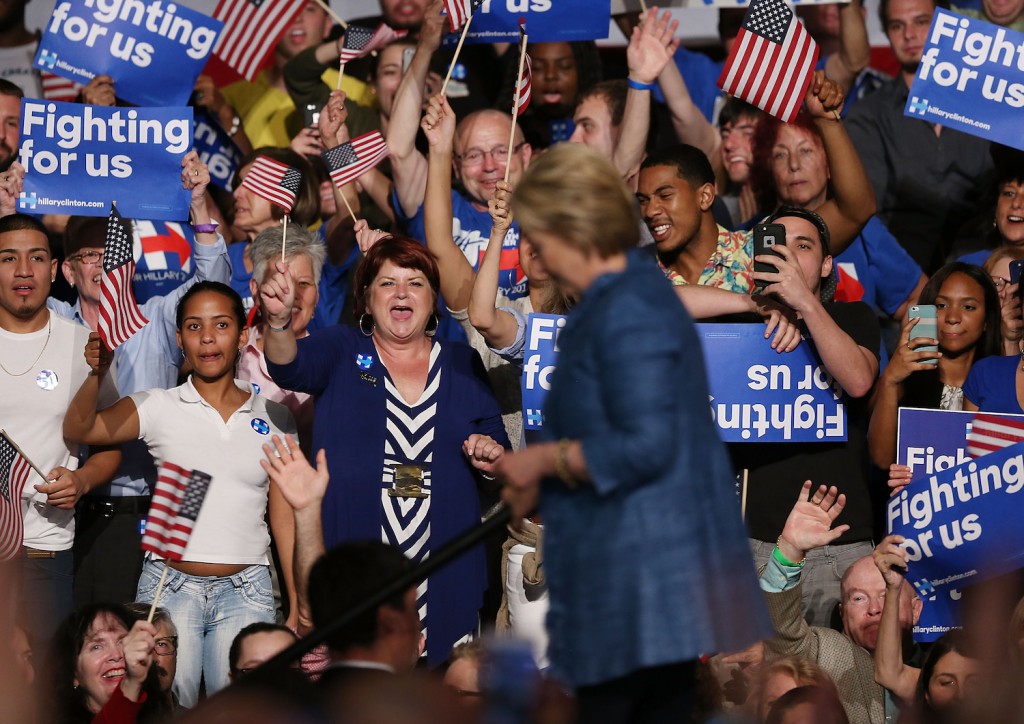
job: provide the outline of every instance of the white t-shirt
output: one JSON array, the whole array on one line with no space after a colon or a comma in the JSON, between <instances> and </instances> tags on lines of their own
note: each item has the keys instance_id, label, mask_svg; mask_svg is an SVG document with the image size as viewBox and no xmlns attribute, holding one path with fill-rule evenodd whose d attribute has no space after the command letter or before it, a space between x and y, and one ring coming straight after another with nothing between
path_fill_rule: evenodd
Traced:
<instances>
[{"instance_id":1,"label":"white t-shirt","mask_svg":"<svg viewBox=\"0 0 1024 724\"><path fill-rule=\"evenodd\" d=\"M79 466L80 448L67 442L62 435L63 420L68 406L89 373L83 354L90 330L50 312L48 325L36 332L19 334L0 329L0 424L44 475L59 465L74 470ZM33 471L22 492L22 509L24 517L24 545L43 550L66 550L72 546L74 535L74 510L59 509L46 504L46 495L36 492L34 486L45 482ZM104 397L106 402L113 392L112 383Z\"/></svg>"},{"instance_id":2,"label":"white t-shirt","mask_svg":"<svg viewBox=\"0 0 1024 724\"><path fill-rule=\"evenodd\" d=\"M190 378L185 384L169 390L155 389L130 395L138 410L141 439L145 441L157 465L165 460L187 469L206 472L212 479L183 557L185 561L210 563L255 565L268 563L269 534L265 520L269 481L259 462L264 456L261 445L270 443L272 435L295 434L295 425L291 414L286 407L255 394L249 383L236 379L236 385L250 394L248 399L225 423L219 412L200 396Z\"/></svg>"}]
</instances>

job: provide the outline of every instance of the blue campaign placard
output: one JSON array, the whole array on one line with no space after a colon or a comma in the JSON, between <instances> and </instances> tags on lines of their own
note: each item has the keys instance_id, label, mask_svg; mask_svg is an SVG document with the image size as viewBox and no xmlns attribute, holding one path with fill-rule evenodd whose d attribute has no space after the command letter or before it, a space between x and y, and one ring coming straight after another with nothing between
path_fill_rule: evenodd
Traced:
<instances>
[{"instance_id":1,"label":"blue campaign placard","mask_svg":"<svg viewBox=\"0 0 1024 724\"><path fill-rule=\"evenodd\" d=\"M232 181L244 155L225 130L210 115L204 108L198 106L195 110L194 139L194 148L203 162L207 164L212 183L229 192L233 190Z\"/></svg>"},{"instance_id":2,"label":"blue campaign placard","mask_svg":"<svg viewBox=\"0 0 1024 724\"><path fill-rule=\"evenodd\" d=\"M483 0L482 6L474 13L466 38L465 43L518 42L520 20L524 21L530 42L547 42L591 40L607 38L611 13L611 0ZM444 45L457 45L461 31L445 36Z\"/></svg>"},{"instance_id":3,"label":"blue campaign placard","mask_svg":"<svg viewBox=\"0 0 1024 724\"><path fill-rule=\"evenodd\" d=\"M117 96L139 106L182 106L187 104L196 80L206 63L224 23L182 5L158 0L59 0L44 29L33 65L38 68L86 85L95 75L106 74L113 77Z\"/></svg>"},{"instance_id":4,"label":"blue campaign placard","mask_svg":"<svg viewBox=\"0 0 1024 724\"><path fill-rule=\"evenodd\" d=\"M1024 64L1024 34L983 21L936 8L923 54L910 90L904 114L1024 150L1024 135L1020 131L1020 110L1024 105L1024 77L1020 74Z\"/></svg>"},{"instance_id":5,"label":"blue campaign placard","mask_svg":"<svg viewBox=\"0 0 1024 724\"><path fill-rule=\"evenodd\" d=\"M909 557L907 578L925 601L925 609L934 601L939 618L956 616L952 605L958 598L960 588L1024 567L1024 526L1019 525L1024 506L1024 443L1019 443L980 458L918 478L887 502L886 519L888 532L905 536L904 547ZM947 619L941 625L952 625L956 621Z\"/></svg>"},{"instance_id":6,"label":"blue campaign placard","mask_svg":"<svg viewBox=\"0 0 1024 724\"><path fill-rule=\"evenodd\" d=\"M697 331L702 344L709 385L711 410L721 438L727 442L822 442L847 440L847 420L843 392L823 367L810 344L803 341L792 353L777 354L764 337L764 326L757 324L697 324ZM543 404L558 357L557 335L565 323L565 316L531 314L527 323L522 384L524 427L535 430L543 428Z\"/></svg>"},{"instance_id":7,"label":"blue campaign placard","mask_svg":"<svg viewBox=\"0 0 1024 724\"><path fill-rule=\"evenodd\" d=\"M22 99L20 161L26 169L23 191L18 200L18 210L26 213L107 216L112 201L116 201L121 215L132 218L182 221L188 218L190 192L182 188L181 161L192 145L193 114L191 107L151 108L118 108Z\"/></svg>"},{"instance_id":8,"label":"blue campaign placard","mask_svg":"<svg viewBox=\"0 0 1024 724\"><path fill-rule=\"evenodd\" d=\"M793 352L780 354L771 349L769 340L764 338L764 324L697 324L697 328L702 344L709 385L712 416L724 442L831 442L847 440L847 414L843 391L824 368L810 343L804 340Z\"/></svg>"},{"instance_id":9,"label":"blue campaign placard","mask_svg":"<svg viewBox=\"0 0 1024 724\"><path fill-rule=\"evenodd\" d=\"M566 316L532 313L528 319L525 342L521 388L522 392L524 427L530 430L543 430L543 404L550 386L550 380L555 367L558 354L557 337L566 322Z\"/></svg>"},{"instance_id":10,"label":"blue campaign placard","mask_svg":"<svg viewBox=\"0 0 1024 724\"><path fill-rule=\"evenodd\" d=\"M898 426L897 443L897 464L909 466L914 478L945 470L968 461L967 439L975 413L971 412L913 408L899 408L897 422Z\"/></svg>"}]
</instances>

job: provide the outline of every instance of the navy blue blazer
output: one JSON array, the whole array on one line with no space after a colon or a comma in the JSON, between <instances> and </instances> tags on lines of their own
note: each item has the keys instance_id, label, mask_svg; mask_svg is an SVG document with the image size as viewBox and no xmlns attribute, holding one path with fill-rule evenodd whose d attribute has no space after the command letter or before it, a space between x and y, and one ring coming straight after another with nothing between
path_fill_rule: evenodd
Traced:
<instances>
[{"instance_id":1,"label":"navy blue blazer","mask_svg":"<svg viewBox=\"0 0 1024 724\"><path fill-rule=\"evenodd\" d=\"M286 366L266 362L271 377L284 389L306 392L316 397L312 450L325 449L331 477L322 508L324 537L327 548L349 540L381 540L382 503L381 498L386 410L385 403L384 371L372 339L349 327L341 325L315 331L299 341L297 358ZM472 433L486 434L508 448L508 441L498 406L479 355L466 345L443 341L440 353L441 377L438 390L432 468L430 549L435 549L480 522L481 516L476 474L462 452L462 442ZM457 639L476 628L486 579L482 547L478 546L431 576L427 592L431 620L427 650L431 665L443 662Z\"/></svg>"},{"instance_id":2,"label":"navy blue blazer","mask_svg":"<svg viewBox=\"0 0 1024 724\"><path fill-rule=\"evenodd\" d=\"M711 419L702 353L695 328L661 270L639 252L631 252L625 272L602 276L585 292L558 338L560 355L544 410L548 438L580 440L591 480L573 492L556 478L543 482L541 507L545 525L545 559L550 593L549 656L556 671L577 687L614 679L642 668L695 659L704 653L739 650L772 633L757 581L728 458Z\"/></svg>"}]
</instances>

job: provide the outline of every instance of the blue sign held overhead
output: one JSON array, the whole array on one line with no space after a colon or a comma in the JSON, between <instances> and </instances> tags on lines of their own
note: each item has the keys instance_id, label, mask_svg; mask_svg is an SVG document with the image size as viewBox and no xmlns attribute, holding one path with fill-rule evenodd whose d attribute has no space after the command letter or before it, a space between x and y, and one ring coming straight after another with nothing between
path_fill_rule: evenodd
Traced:
<instances>
[{"instance_id":1,"label":"blue sign held overhead","mask_svg":"<svg viewBox=\"0 0 1024 724\"><path fill-rule=\"evenodd\" d=\"M1020 131L1020 110L1024 105L1024 78L1020 75L1024 64L1024 34L983 21L936 8L922 57L909 92L904 114L1024 150L1024 135Z\"/></svg>"},{"instance_id":2,"label":"blue sign held overhead","mask_svg":"<svg viewBox=\"0 0 1024 724\"><path fill-rule=\"evenodd\" d=\"M112 201L116 201L121 215L132 218L179 221L188 219L190 192L181 187L181 159L192 148L192 108L118 108L22 99L20 161L26 170L23 192L18 201L18 210L40 214L48 213L97 216L107 216Z\"/></svg>"},{"instance_id":3,"label":"blue sign held overhead","mask_svg":"<svg viewBox=\"0 0 1024 724\"><path fill-rule=\"evenodd\" d=\"M114 79L117 96L140 106L183 106L187 103L196 79L206 63L222 27L222 22L184 6L159 0L142 0L103 2L92 0L60 0L43 30L35 60L36 67L86 85L97 75L108 74Z\"/></svg>"},{"instance_id":4,"label":"blue sign held overhead","mask_svg":"<svg viewBox=\"0 0 1024 724\"><path fill-rule=\"evenodd\" d=\"M210 115L204 107L196 107L195 112L194 137L194 148L202 161L207 164L212 183L229 192L233 190L232 182L244 155L225 130Z\"/></svg>"},{"instance_id":5,"label":"blue sign held overhead","mask_svg":"<svg viewBox=\"0 0 1024 724\"><path fill-rule=\"evenodd\" d=\"M550 42L607 39L611 14L611 0L484 0L479 8L474 14L464 42L469 43L519 42L519 21L524 20L530 42ZM444 44L453 46L458 43L462 31L445 36Z\"/></svg>"}]
</instances>

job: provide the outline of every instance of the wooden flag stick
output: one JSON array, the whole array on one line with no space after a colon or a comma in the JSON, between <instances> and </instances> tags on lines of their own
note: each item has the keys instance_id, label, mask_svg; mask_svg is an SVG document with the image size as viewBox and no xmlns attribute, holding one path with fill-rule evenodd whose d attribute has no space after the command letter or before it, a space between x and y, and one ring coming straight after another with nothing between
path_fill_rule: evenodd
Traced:
<instances>
[{"instance_id":1,"label":"wooden flag stick","mask_svg":"<svg viewBox=\"0 0 1024 724\"><path fill-rule=\"evenodd\" d=\"M346 21L345 21L331 9L328 3L323 0L314 0L317 4L337 22L343 29L347 29L348 25Z\"/></svg>"},{"instance_id":2,"label":"wooden flag stick","mask_svg":"<svg viewBox=\"0 0 1024 724\"><path fill-rule=\"evenodd\" d=\"M18 445L9 435L5 430L0 429L0 433L11 445L26 462L40 477L46 483L50 482L40 469L31 460Z\"/></svg>"},{"instance_id":3,"label":"wooden flag stick","mask_svg":"<svg viewBox=\"0 0 1024 724\"><path fill-rule=\"evenodd\" d=\"M465 24L450 65L443 83L440 93L443 97L445 93L457 61L473 17L472 13L468 18Z\"/></svg>"},{"instance_id":4,"label":"wooden flag stick","mask_svg":"<svg viewBox=\"0 0 1024 724\"><path fill-rule=\"evenodd\" d=\"M748 486L748 480L749 470L745 468L742 473L741 502L741 519L746 523L746 510Z\"/></svg>"},{"instance_id":5,"label":"wooden flag stick","mask_svg":"<svg viewBox=\"0 0 1024 724\"><path fill-rule=\"evenodd\" d=\"M648 10L645 0L639 0L641 10L643 14L647 14Z\"/></svg>"},{"instance_id":6,"label":"wooden flag stick","mask_svg":"<svg viewBox=\"0 0 1024 724\"><path fill-rule=\"evenodd\" d=\"M289 218L287 213L282 220L283 224L282 240L281 255L281 260L283 264L286 260L285 253L285 249L287 237L288 220Z\"/></svg>"},{"instance_id":7,"label":"wooden flag stick","mask_svg":"<svg viewBox=\"0 0 1024 724\"><path fill-rule=\"evenodd\" d=\"M349 214L355 223L357 217L341 186L338 188L339 194L337 194L341 197L344 204Z\"/></svg>"},{"instance_id":8,"label":"wooden flag stick","mask_svg":"<svg viewBox=\"0 0 1024 724\"><path fill-rule=\"evenodd\" d=\"M521 90L523 69L525 64L528 36L523 33L521 41L521 49L518 70L516 77L514 100L512 114L512 123L505 169L504 182L508 182L512 158L519 108L519 103Z\"/></svg>"},{"instance_id":9,"label":"wooden flag stick","mask_svg":"<svg viewBox=\"0 0 1024 724\"><path fill-rule=\"evenodd\" d=\"M339 75L337 83L336 90L341 90L342 85L342 81L344 74L345 63L341 62L339 66Z\"/></svg>"},{"instance_id":10,"label":"wooden flag stick","mask_svg":"<svg viewBox=\"0 0 1024 724\"><path fill-rule=\"evenodd\" d=\"M157 587L147 618L147 623L152 623L153 618L155 613L166 577L169 566L166 560L164 563L164 569Z\"/></svg>"}]
</instances>

